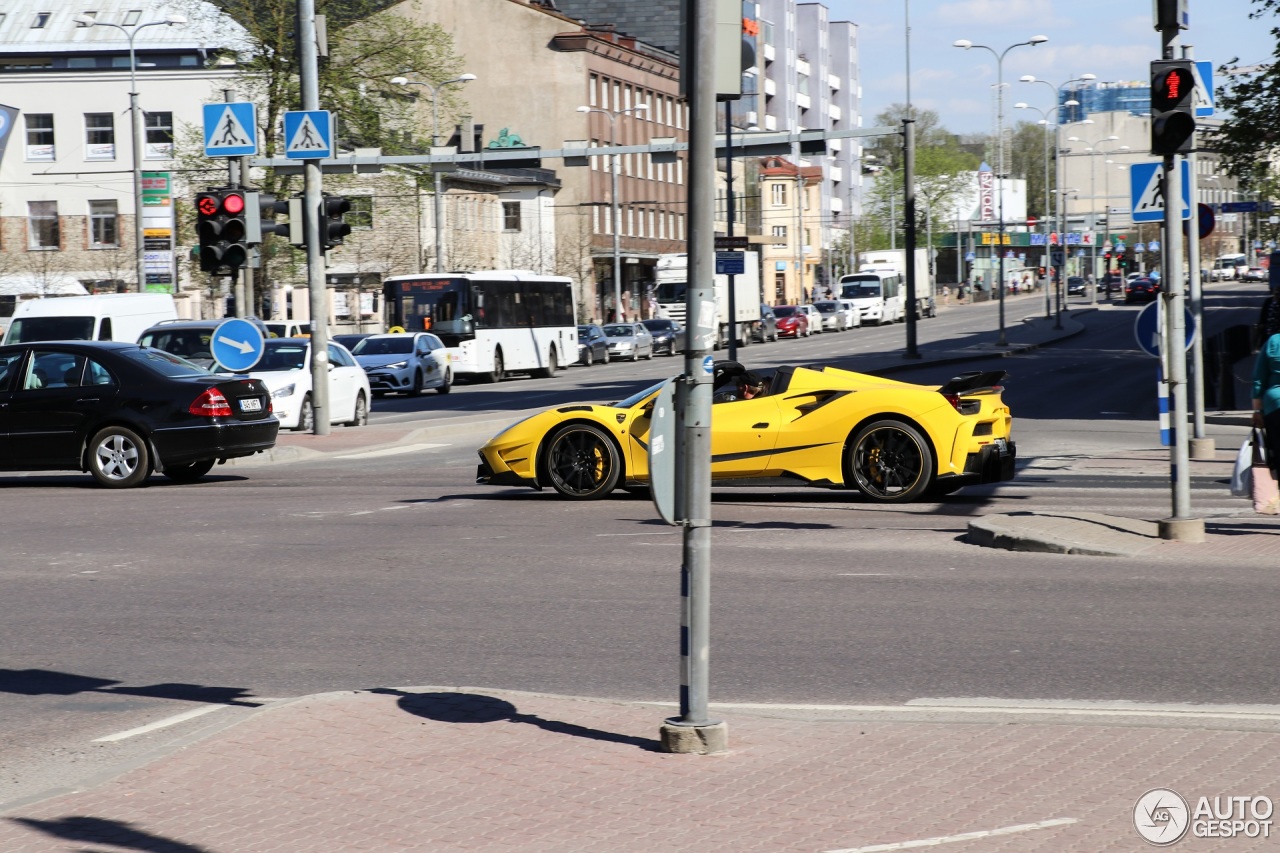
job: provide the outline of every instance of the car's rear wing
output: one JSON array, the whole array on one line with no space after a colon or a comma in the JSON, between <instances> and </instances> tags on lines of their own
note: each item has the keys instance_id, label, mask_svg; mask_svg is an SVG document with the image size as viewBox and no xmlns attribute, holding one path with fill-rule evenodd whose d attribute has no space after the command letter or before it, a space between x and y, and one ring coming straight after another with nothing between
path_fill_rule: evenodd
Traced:
<instances>
[{"instance_id":1,"label":"car's rear wing","mask_svg":"<svg viewBox=\"0 0 1280 853\"><path fill-rule=\"evenodd\" d=\"M1008 375L1007 371L999 370L991 371L973 371L962 374L951 379L938 389L939 393L950 396L969 395L981 393L988 393L1002 390L1002 382Z\"/></svg>"}]
</instances>

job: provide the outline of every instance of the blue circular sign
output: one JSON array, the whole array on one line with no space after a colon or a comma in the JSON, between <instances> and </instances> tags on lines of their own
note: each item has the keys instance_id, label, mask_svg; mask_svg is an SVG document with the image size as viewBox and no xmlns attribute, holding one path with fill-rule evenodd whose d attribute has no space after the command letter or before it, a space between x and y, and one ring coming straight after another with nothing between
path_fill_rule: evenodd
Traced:
<instances>
[{"instance_id":1,"label":"blue circular sign","mask_svg":"<svg viewBox=\"0 0 1280 853\"><path fill-rule=\"evenodd\" d=\"M1160 357L1160 341L1163 333L1160 327L1160 301L1153 301L1144 307L1136 317L1134 330L1138 345L1145 352L1154 357ZM1186 349L1190 348L1194 340L1196 329L1194 317L1189 309L1184 308L1185 316Z\"/></svg>"},{"instance_id":2,"label":"blue circular sign","mask_svg":"<svg viewBox=\"0 0 1280 853\"><path fill-rule=\"evenodd\" d=\"M210 343L212 355L221 366L233 372L246 372L252 369L259 361L264 353L265 345L263 334L258 326L246 320L233 318L223 322L214 329Z\"/></svg>"}]
</instances>

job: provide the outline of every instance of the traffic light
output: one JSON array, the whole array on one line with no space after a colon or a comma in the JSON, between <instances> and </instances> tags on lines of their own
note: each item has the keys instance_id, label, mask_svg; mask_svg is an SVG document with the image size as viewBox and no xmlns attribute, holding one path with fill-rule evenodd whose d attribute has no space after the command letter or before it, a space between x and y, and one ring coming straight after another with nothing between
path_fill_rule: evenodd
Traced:
<instances>
[{"instance_id":1,"label":"traffic light","mask_svg":"<svg viewBox=\"0 0 1280 853\"><path fill-rule=\"evenodd\" d=\"M1151 85L1151 153L1159 155L1183 154L1192 151L1196 126L1194 114L1193 95L1195 80L1192 60L1157 60L1150 63Z\"/></svg>"},{"instance_id":2,"label":"traffic light","mask_svg":"<svg viewBox=\"0 0 1280 853\"><path fill-rule=\"evenodd\" d=\"M246 264L248 257L246 210L246 193L241 190L222 188L199 193L196 197L197 230L200 268L206 272L215 272L223 268L238 268Z\"/></svg>"},{"instance_id":3,"label":"traffic light","mask_svg":"<svg viewBox=\"0 0 1280 853\"><path fill-rule=\"evenodd\" d=\"M351 233L351 226L343 221L343 215L351 210L351 202L346 197L325 195L321 201L319 224L319 234L323 249L327 250L343 244L345 236Z\"/></svg>"},{"instance_id":4,"label":"traffic light","mask_svg":"<svg viewBox=\"0 0 1280 853\"><path fill-rule=\"evenodd\" d=\"M290 223L276 223L275 218L279 213L289 214L289 200L278 201L272 194L250 190L246 195L246 209L247 243L256 245L262 243L264 235L273 234L290 237Z\"/></svg>"}]
</instances>

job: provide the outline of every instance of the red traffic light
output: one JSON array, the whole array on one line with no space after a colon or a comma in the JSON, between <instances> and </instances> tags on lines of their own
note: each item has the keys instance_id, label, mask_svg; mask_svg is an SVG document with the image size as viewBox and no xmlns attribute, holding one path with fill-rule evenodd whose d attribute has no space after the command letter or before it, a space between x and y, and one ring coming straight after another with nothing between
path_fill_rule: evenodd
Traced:
<instances>
[{"instance_id":1,"label":"red traffic light","mask_svg":"<svg viewBox=\"0 0 1280 853\"><path fill-rule=\"evenodd\" d=\"M225 195L223 199L223 209L228 213L234 215L242 213L245 208L245 200L243 194L233 192Z\"/></svg>"},{"instance_id":2,"label":"red traffic light","mask_svg":"<svg viewBox=\"0 0 1280 853\"><path fill-rule=\"evenodd\" d=\"M217 196L206 194L202 194L197 198L196 205L198 213L205 216L212 216L217 213L219 205Z\"/></svg>"}]
</instances>

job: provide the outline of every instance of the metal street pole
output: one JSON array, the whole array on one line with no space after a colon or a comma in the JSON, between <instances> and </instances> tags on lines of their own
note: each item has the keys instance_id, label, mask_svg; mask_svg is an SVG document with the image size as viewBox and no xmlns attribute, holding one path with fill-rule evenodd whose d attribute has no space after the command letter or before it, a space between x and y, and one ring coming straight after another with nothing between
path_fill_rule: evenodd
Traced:
<instances>
[{"instance_id":1,"label":"metal street pole","mask_svg":"<svg viewBox=\"0 0 1280 853\"><path fill-rule=\"evenodd\" d=\"M686 26L692 35L686 42L690 53L684 63L690 122L689 137L688 199L689 203L687 315L688 325L683 375L676 382L677 505L683 530L680 715L665 720L660 733L663 751L686 753L717 753L727 749L727 725L709 717L710 575L711 491L712 347L719 323L714 310L715 118L715 48L716 12L714 0L688 0Z\"/></svg>"},{"instance_id":2,"label":"metal street pole","mask_svg":"<svg viewBox=\"0 0 1280 853\"><path fill-rule=\"evenodd\" d=\"M1204 519L1192 517L1187 426L1187 364L1185 342L1186 336L1182 270L1182 179L1180 157L1171 154L1162 156L1165 206L1164 227L1164 285L1160 297L1164 306L1165 326L1161 352L1167 354L1168 374L1165 378L1169 394L1173 435L1170 458L1173 488L1171 517L1157 522L1160 538L1204 542ZM1173 59L1179 32L1177 23L1163 22L1170 24L1161 27L1162 57Z\"/></svg>"},{"instance_id":3,"label":"metal street pole","mask_svg":"<svg viewBox=\"0 0 1280 853\"><path fill-rule=\"evenodd\" d=\"M1004 262L1005 258L1004 177L1005 170L1004 155L1003 105L1004 101L1003 86L1003 61L1008 52L1019 46L1034 46L1048 41L1048 36L1036 35L1027 41L1013 44L999 52L989 46L976 44L964 39L953 42L954 46L966 49L979 48L987 50L997 59L997 127L998 165L997 184L999 197L998 214L999 221L998 232L998 275L999 303L999 322L998 345L1007 345L1005 322L1005 299Z\"/></svg>"},{"instance_id":4,"label":"metal street pole","mask_svg":"<svg viewBox=\"0 0 1280 853\"><path fill-rule=\"evenodd\" d=\"M304 203L306 214L304 218L306 246L311 334L310 339L310 369L312 382L313 434L328 435L330 431L330 393L328 347L328 294L326 286L326 269L319 215L323 201L322 172L319 159L304 159ZM297 0L297 16L300 88L303 110L314 111L319 109L317 42L314 0Z\"/></svg>"},{"instance_id":5,"label":"metal street pole","mask_svg":"<svg viewBox=\"0 0 1280 853\"><path fill-rule=\"evenodd\" d=\"M443 177L440 171L433 167L433 209L435 240L435 273L444 273L443 258L443 200L442 195ZM466 73L456 78L433 85L427 82L417 81L410 81L403 77L392 78L391 83L401 85L418 85L427 88L432 100L432 128L431 145L433 149L438 145L439 134L438 123L439 91L446 85L468 82L477 79L475 74Z\"/></svg>"},{"instance_id":6,"label":"metal street pole","mask_svg":"<svg viewBox=\"0 0 1280 853\"><path fill-rule=\"evenodd\" d=\"M917 240L915 184L914 174L915 152L914 121L908 118L903 120L904 152L904 236L906 267L906 343L905 358L922 358L917 346L918 305L917 300L917 274L915 252Z\"/></svg>"},{"instance_id":7,"label":"metal street pole","mask_svg":"<svg viewBox=\"0 0 1280 853\"><path fill-rule=\"evenodd\" d=\"M1205 403L1204 394L1203 331L1199 331L1192 342L1192 364L1190 394L1192 406L1193 433L1189 443L1189 458L1199 460L1212 460L1216 455L1215 440L1206 436ZM1190 308L1197 330L1204 330L1202 281L1200 274L1200 242L1199 225L1197 156L1194 150L1187 156L1189 179L1189 195L1191 202L1191 218L1188 230L1188 261L1190 272ZM1182 46L1183 58L1190 60L1194 58L1192 45Z\"/></svg>"},{"instance_id":8,"label":"metal street pole","mask_svg":"<svg viewBox=\"0 0 1280 853\"><path fill-rule=\"evenodd\" d=\"M731 238L735 236L735 203L733 183L732 113L733 100L725 100L725 140L726 196L727 209L726 214L726 235ZM730 332L727 348L728 360L737 361L737 330L736 275L731 273L727 275L728 287L727 299L730 322Z\"/></svg>"},{"instance_id":9,"label":"metal street pole","mask_svg":"<svg viewBox=\"0 0 1280 853\"><path fill-rule=\"evenodd\" d=\"M78 27L107 26L124 32L128 40L130 79L130 105L132 157L131 162L133 186L136 287L138 292L146 292L145 237L143 219L142 152L144 136L142 111L139 106L136 73L135 37L146 27L184 25L188 22L186 16L179 14L171 14L161 21L153 21L130 27L125 25L102 21L88 15L78 15L73 19Z\"/></svg>"}]
</instances>

